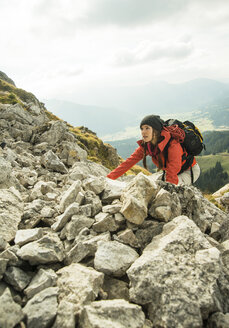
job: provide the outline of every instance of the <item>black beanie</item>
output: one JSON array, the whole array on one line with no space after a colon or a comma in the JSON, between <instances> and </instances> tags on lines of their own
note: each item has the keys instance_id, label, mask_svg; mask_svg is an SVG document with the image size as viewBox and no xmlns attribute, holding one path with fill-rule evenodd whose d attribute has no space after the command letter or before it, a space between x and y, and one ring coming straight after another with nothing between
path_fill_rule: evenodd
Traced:
<instances>
[{"instance_id":1,"label":"black beanie","mask_svg":"<svg viewBox=\"0 0 229 328\"><path fill-rule=\"evenodd\" d=\"M140 124L140 129L142 125L148 125L152 127L154 129L160 132L161 132L161 129L162 131L164 121L159 117L161 116L155 115L149 115L145 117L144 117Z\"/></svg>"}]
</instances>

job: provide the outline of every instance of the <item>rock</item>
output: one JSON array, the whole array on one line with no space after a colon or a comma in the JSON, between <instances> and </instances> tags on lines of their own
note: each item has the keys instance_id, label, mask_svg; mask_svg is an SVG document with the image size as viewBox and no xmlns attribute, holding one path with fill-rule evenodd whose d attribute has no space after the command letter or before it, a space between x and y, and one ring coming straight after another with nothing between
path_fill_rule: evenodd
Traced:
<instances>
[{"instance_id":1,"label":"rock","mask_svg":"<svg viewBox=\"0 0 229 328\"><path fill-rule=\"evenodd\" d=\"M38 177L38 176L37 172L26 167L24 167L16 176L19 181L23 186L27 188L36 184Z\"/></svg>"},{"instance_id":2,"label":"rock","mask_svg":"<svg viewBox=\"0 0 229 328\"><path fill-rule=\"evenodd\" d=\"M21 220L21 216L23 212L23 203L20 195L18 191L13 187L9 188L11 189L0 189L0 236L6 240L6 241L10 241L14 239L19 223Z\"/></svg>"},{"instance_id":3,"label":"rock","mask_svg":"<svg viewBox=\"0 0 229 328\"><path fill-rule=\"evenodd\" d=\"M142 224L144 220L148 214L148 209L147 209L149 201L154 197L155 197L158 190L158 188L156 184L153 180L141 173L140 173L129 183L124 192L121 199L123 201L123 205L121 211L127 220L133 223L138 225Z\"/></svg>"},{"instance_id":4,"label":"rock","mask_svg":"<svg viewBox=\"0 0 229 328\"><path fill-rule=\"evenodd\" d=\"M6 270L7 262L8 264L8 259L0 258L0 280L2 279L4 274Z\"/></svg>"},{"instance_id":5,"label":"rock","mask_svg":"<svg viewBox=\"0 0 229 328\"><path fill-rule=\"evenodd\" d=\"M124 189L125 189L126 185L127 185L126 182L116 180L112 180L108 178L106 178L105 183L105 189L102 196L102 199L104 203L109 203L116 199L120 199Z\"/></svg>"},{"instance_id":6,"label":"rock","mask_svg":"<svg viewBox=\"0 0 229 328\"><path fill-rule=\"evenodd\" d=\"M208 322L208 328L228 328L229 326L229 313L224 314L220 312L215 312L217 313L212 314L209 319Z\"/></svg>"},{"instance_id":7,"label":"rock","mask_svg":"<svg viewBox=\"0 0 229 328\"><path fill-rule=\"evenodd\" d=\"M148 312L149 318L155 326L174 327L201 327L203 323L203 319L207 319L210 313L221 310L223 300L219 298L217 283L220 276L221 268L220 256L219 251L211 246L194 222L184 216L180 216L165 225L162 234L155 237L152 241L145 249L142 255L132 265L127 272L129 278L131 283L130 296L130 300L139 304L148 304Z\"/></svg>"},{"instance_id":8,"label":"rock","mask_svg":"<svg viewBox=\"0 0 229 328\"><path fill-rule=\"evenodd\" d=\"M73 166L71 170L70 168L69 175L69 179L74 181L75 180L83 180L89 176L94 176L99 177L104 176L104 177L108 174L109 170L103 166L94 162L87 160L86 160L82 162L76 162Z\"/></svg>"},{"instance_id":9,"label":"rock","mask_svg":"<svg viewBox=\"0 0 229 328\"><path fill-rule=\"evenodd\" d=\"M18 258L16 254L19 249L19 247L15 245L15 246L10 247L8 248L0 254L0 258L8 260L8 265L16 266L20 266L22 261L19 259Z\"/></svg>"},{"instance_id":10,"label":"rock","mask_svg":"<svg viewBox=\"0 0 229 328\"><path fill-rule=\"evenodd\" d=\"M81 189L81 182L82 181L78 180L74 182L70 187L63 195L60 202L60 211L63 213L69 205L70 205L76 201L77 196Z\"/></svg>"},{"instance_id":11,"label":"rock","mask_svg":"<svg viewBox=\"0 0 229 328\"><path fill-rule=\"evenodd\" d=\"M55 322L52 328L75 328L76 326L74 311L74 307L73 303L62 300L59 304L57 312L57 314Z\"/></svg>"},{"instance_id":12,"label":"rock","mask_svg":"<svg viewBox=\"0 0 229 328\"><path fill-rule=\"evenodd\" d=\"M83 187L85 191L92 191L97 195L101 193L102 193L105 188L105 181L104 177L89 177L83 181Z\"/></svg>"},{"instance_id":13,"label":"rock","mask_svg":"<svg viewBox=\"0 0 229 328\"><path fill-rule=\"evenodd\" d=\"M79 204L77 203L73 203L67 207L64 213L56 218L56 222L50 227L55 231L57 231L61 230L70 219L72 216L78 214L80 210Z\"/></svg>"},{"instance_id":14,"label":"rock","mask_svg":"<svg viewBox=\"0 0 229 328\"><path fill-rule=\"evenodd\" d=\"M95 217L96 222L93 225L93 230L99 233L105 232L108 231L112 232L117 231L118 227L119 228L118 224L116 224L115 218L111 215L108 213L99 212Z\"/></svg>"},{"instance_id":15,"label":"rock","mask_svg":"<svg viewBox=\"0 0 229 328\"><path fill-rule=\"evenodd\" d=\"M135 233L138 243L140 246L141 250L143 250L152 240L152 238L161 233L164 225L164 223L156 221L147 220L146 219L140 227L139 227Z\"/></svg>"},{"instance_id":16,"label":"rock","mask_svg":"<svg viewBox=\"0 0 229 328\"><path fill-rule=\"evenodd\" d=\"M54 320L57 312L58 302L57 304L58 287L49 287L37 294L31 299L27 303L23 310L23 311L27 318L27 328L43 328L50 327Z\"/></svg>"},{"instance_id":17,"label":"rock","mask_svg":"<svg viewBox=\"0 0 229 328\"><path fill-rule=\"evenodd\" d=\"M4 292L0 297L0 327L12 328L19 324L20 322L24 317L24 315L22 311L21 306L14 302L9 289L7 288Z\"/></svg>"},{"instance_id":18,"label":"rock","mask_svg":"<svg viewBox=\"0 0 229 328\"><path fill-rule=\"evenodd\" d=\"M31 275L27 273L21 269L17 267L11 266L9 266L5 272L4 276L4 280L12 286L13 286L15 290L19 291L23 291L28 284L29 284L31 279Z\"/></svg>"},{"instance_id":19,"label":"rock","mask_svg":"<svg viewBox=\"0 0 229 328\"><path fill-rule=\"evenodd\" d=\"M73 215L70 221L70 222L67 223L61 232L61 237L62 239L66 238L69 240L74 240L76 236L80 233L81 230L85 228L89 228L93 225L94 221L94 219L89 218L83 215Z\"/></svg>"},{"instance_id":20,"label":"rock","mask_svg":"<svg viewBox=\"0 0 229 328\"><path fill-rule=\"evenodd\" d=\"M124 328L128 327L133 328L142 328L145 320L144 314L140 306L133 304L129 303L124 300L107 300L101 301L93 302L89 305L84 306L83 310L80 316L79 327L82 328L86 327L97 328L103 328L107 327L116 328Z\"/></svg>"},{"instance_id":21,"label":"rock","mask_svg":"<svg viewBox=\"0 0 229 328\"><path fill-rule=\"evenodd\" d=\"M94 262L95 269L104 273L108 275L112 275L116 277L122 277L130 266L139 256L137 252L130 247L122 244L116 241L110 241L106 242L101 242L98 246L97 253L96 251Z\"/></svg>"},{"instance_id":22,"label":"rock","mask_svg":"<svg viewBox=\"0 0 229 328\"><path fill-rule=\"evenodd\" d=\"M54 190L55 186L56 188L55 183L50 182L38 181L34 186L30 194L30 201L32 201L38 198L42 199L43 197L44 199L44 195L47 195L49 193L54 193L55 189Z\"/></svg>"},{"instance_id":23,"label":"rock","mask_svg":"<svg viewBox=\"0 0 229 328\"><path fill-rule=\"evenodd\" d=\"M102 273L98 272L92 268L88 268L76 263L73 263L68 266L66 266L61 269L57 271L58 279L57 284L59 288L59 303L63 300L72 303L74 306L74 313L78 315L83 305L91 302L95 300L103 283L104 276Z\"/></svg>"},{"instance_id":24,"label":"rock","mask_svg":"<svg viewBox=\"0 0 229 328\"><path fill-rule=\"evenodd\" d=\"M217 191L212 194L212 196L216 198L216 197L220 197L224 195L223 194L229 190L229 183L226 184L226 185L221 188Z\"/></svg>"},{"instance_id":25,"label":"rock","mask_svg":"<svg viewBox=\"0 0 229 328\"><path fill-rule=\"evenodd\" d=\"M46 142L53 147L59 143L61 144L64 141L74 142L75 140L75 136L69 132L69 130L66 124L66 123L63 122L59 120L55 121L49 121L49 125L44 126L45 131L38 137L37 138L36 143L41 143Z\"/></svg>"},{"instance_id":26,"label":"rock","mask_svg":"<svg viewBox=\"0 0 229 328\"><path fill-rule=\"evenodd\" d=\"M8 186L8 182L12 173L12 168L10 162L6 161L4 158L0 157L0 185L1 189L9 187Z\"/></svg>"},{"instance_id":27,"label":"rock","mask_svg":"<svg viewBox=\"0 0 229 328\"><path fill-rule=\"evenodd\" d=\"M57 155L52 152L52 150L50 150L42 156L41 160L41 164L46 168L49 170L56 172L60 172L60 173L64 174L68 173L68 171L64 164L61 162Z\"/></svg>"},{"instance_id":28,"label":"rock","mask_svg":"<svg viewBox=\"0 0 229 328\"><path fill-rule=\"evenodd\" d=\"M94 216L99 213L102 209L102 203L98 195L94 194L96 193L92 191L86 191L84 197L84 203L85 205L90 204L91 206L91 216Z\"/></svg>"},{"instance_id":29,"label":"rock","mask_svg":"<svg viewBox=\"0 0 229 328\"><path fill-rule=\"evenodd\" d=\"M157 194L154 200L153 201L151 206L149 210L149 214L160 221L167 222L176 217L180 215L181 215L181 206L180 201L176 193L171 194L167 191L163 189L161 189Z\"/></svg>"},{"instance_id":30,"label":"rock","mask_svg":"<svg viewBox=\"0 0 229 328\"><path fill-rule=\"evenodd\" d=\"M41 228L37 228L33 229L26 229L18 230L16 233L15 239L14 242L20 246L21 246L32 241L34 241L41 238L43 236L43 232Z\"/></svg>"},{"instance_id":31,"label":"rock","mask_svg":"<svg viewBox=\"0 0 229 328\"><path fill-rule=\"evenodd\" d=\"M56 273L51 269L45 270L41 268L33 278L28 286L24 291L24 292L29 300L31 298L36 294L47 288L52 287L56 285L57 277Z\"/></svg>"},{"instance_id":32,"label":"rock","mask_svg":"<svg viewBox=\"0 0 229 328\"><path fill-rule=\"evenodd\" d=\"M108 276L105 276L103 287L102 287L105 293L106 292L107 294L107 298L110 299L123 299L127 301L129 301L129 292L128 283Z\"/></svg>"},{"instance_id":33,"label":"rock","mask_svg":"<svg viewBox=\"0 0 229 328\"><path fill-rule=\"evenodd\" d=\"M122 205L121 201L119 204L109 205L103 206L102 211L102 212L111 214L115 214L120 212Z\"/></svg>"},{"instance_id":34,"label":"rock","mask_svg":"<svg viewBox=\"0 0 229 328\"><path fill-rule=\"evenodd\" d=\"M135 235L131 229L126 229L126 230L118 232L117 236L114 237L115 239L116 240L123 243L135 248L136 246L136 248L140 247L138 240Z\"/></svg>"},{"instance_id":35,"label":"rock","mask_svg":"<svg viewBox=\"0 0 229 328\"><path fill-rule=\"evenodd\" d=\"M75 244L68 253L66 257L66 263L69 264L73 262L76 263L82 261L85 257L94 256L97 250L98 246L99 243L103 241L110 241L111 237L109 232L105 232L105 233L100 234L97 236L88 236L83 239L76 241L75 240Z\"/></svg>"},{"instance_id":36,"label":"rock","mask_svg":"<svg viewBox=\"0 0 229 328\"><path fill-rule=\"evenodd\" d=\"M0 237L0 251L2 251L6 249L8 245L8 244L5 239L1 236Z\"/></svg>"},{"instance_id":37,"label":"rock","mask_svg":"<svg viewBox=\"0 0 229 328\"><path fill-rule=\"evenodd\" d=\"M61 159L67 166L72 166L77 161L83 161L87 159L87 152L76 144L75 142L74 142L65 141L61 143L58 148L58 152Z\"/></svg>"},{"instance_id":38,"label":"rock","mask_svg":"<svg viewBox=\"0 0 229 328\"><path fill-rule=\"evenodd\" d=\"M24 260L28 261L32 265L52 263L60 262L63 261L64 257L64 250L63 245L58 236L50 233L51 234L46 235L37 241L31 242L23 246L22 247L17 253L18 256Z\"/></svg>"}]
</instances>

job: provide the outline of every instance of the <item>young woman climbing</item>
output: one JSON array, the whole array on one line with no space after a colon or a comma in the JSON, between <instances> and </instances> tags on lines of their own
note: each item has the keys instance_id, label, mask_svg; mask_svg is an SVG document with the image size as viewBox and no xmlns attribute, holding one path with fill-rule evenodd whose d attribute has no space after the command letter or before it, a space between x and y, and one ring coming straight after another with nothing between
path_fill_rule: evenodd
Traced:
<instances>
[{"instance_id":1,"label":"young woman climbing","mask_svg":"<svg viewBox=\"0 0 229 328\"><path fill-rule=\"evenodd\" d=\"M148 115L141 121L140 126L142 137L142 139L137 142L139 146L129 158L127 159L106 176L109 178L114 180L121 176L141 160L143 159L143 164L146 169L146 157L147 155L151 156L153 163L157 166L158 170L163 170L159 178L175 185L182 184L189 185L197 180L200 174L200 168L193 156L191 162L189 162L189 157L185 149L183 149L179 141L171 137L169 130L164 124L164 122L158 115Z\"/></svg>"}]
</instances>

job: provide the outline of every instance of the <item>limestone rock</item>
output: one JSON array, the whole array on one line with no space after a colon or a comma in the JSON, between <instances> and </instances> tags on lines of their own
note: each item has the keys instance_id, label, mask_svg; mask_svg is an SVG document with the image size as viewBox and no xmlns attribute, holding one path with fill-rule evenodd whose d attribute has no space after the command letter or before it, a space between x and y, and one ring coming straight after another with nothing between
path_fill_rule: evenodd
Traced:
<instances>
[{"instance_id":1,"label":"limestone rock","mask_svg":"<svg viewBox=\"0 0 229 328\"><path fill-rule=\"evenodd\" d=\"M74 312L74 307L73 303L63 300L61 300L58 307L56 319L54 325L53 324L52 328L75 328L76 326L76 322Z\"/></svg>"},{"instance_id":2,"label":"limestone rock","mask_svg":"<svg viewBox=\"0 0 229 328\"><path fill-rule=\"evenodd\" d=\"M57 312L58 302L57 304L58 287L49 287L37 294L31 299L27 303L23 310L23 311L27 318L27 328L45 328L51 326L52 322L53 322Z\"/></svg>"},{"instance_id":3,"label":"limestone rock","mask_svg":"<svg viewBox=\"0 0 229 328\"><path fill-rule=\"evenodd\" d=\"M87 160L80 162L76 162L72 167L69 172L69 179L73 181L76 180L83 180L89 176L94 176L98 177L105 176L108 174L109 170L105 168L105 167L101 165L88 160Z\"/></svg>"},{"instance_id":4,"label":"limestone rock","mask_svg":"<svg viewBox=\"0 0 229 328\"><path fill-rule=\"evenodd\" d=\"M154 197L155 197L158 190L158 188L156 184L153 180L141 173L140 173L131 181L125 190L122 196L123 205L121 211L127 220L131 222L139 225L143 223L144 219L147 217L148 213L148 209L147 209L149 201Z\"/></svg>"},{"instance_id":5,"label":"limestone rock","mask_svg":"<svg viewBox=\"0 0 229 328\"><path fill-rule=\"evenodd\" d=\"M32 265L50 263L54 263L63 261L64 257L64 250L63 245L58 236L50 233L51 234L46 235L37 241L31 242L23 246L22 247L17 253L18 256L24 260L27 260Z\"/></svg>"},{"instance_id":6,"label":"limestone rock","mask_svg":"<svg viewBox=\"0 0 229 328\"><path fill-rule=\"evenodd\" d=\"M24 315L22 311L21 306L14 302L9 289L7 288L4 292L0 297L0 327L4 327L11 328L15 327L23 319Z\"/></svg>"},{"instance_id":7,"label":"limestone rock","mask_svg":"<svg viewBox=\"0 0 229 328\"><path fill-rule=\"evenodd\" d=\"M11 266L9 266L5 272L4 276L4 280L12 286L13 286L15 290L22 291L24 290L26 286L30 283L31 278L30 274L29 274L25 272L21 269L17 267Z\"/></svg>"},{"instance_id":8,"label":"limestone rock","mask_svg":"<svg viewBox=\"0 0 229 328\"><path fill-rule=\"evenodd\" d=\"M129 290L128 283L108 276L105 276L103 287L104 292L108 293L107 294L107 298L110 299L123 299L127 301L129 301Z\"/></svg>"},{"instance_id":9,"label":"limestone rock","mask_svg":"<svg viewBox=\"0 0 229 328\"><path fill-rule=\"evenodd\" d=\"M28 286L24 291L28 298L29 299L33 297L36 294L47 288L52 287L56 285L57 277L56 273L51 269L45 270L41 268L33 278Z\"/></svg>"},{"instance_id":10,"label":"limestone rock","mask_svg":"<svg viewBox=\"0 0 229 328\"><path fill-rule=\"evenodd\" d=\"M93 191L96 195L102 193L102 192L105 188L105 179L102 177L89 177L83 181L83 187L85 191L89 191L87 190Z\"/></svg>"},{"instance_id":11,"label":"limestone rock","mask_svg":"<svg viewBox=\"0 0 229 328\"><path fill-rule=\"evenodd\" d=\"M98 272L92 268L88 268L76 263L72 263L71 265L64 267L57 272L58 278L57 284L59 288L59 302L64 300L73 304L74 306L74 313L78 315L83 305L91 302L95 300L101 287L102 287L104 276L102 273Z\"/></svg>"},{"instance_id":12,"label":"limestone rock","mask_svg":"<svg viewBox=\"0 0 229 328\"><path fill-rule=\"evenodd\" d=\"M78 214L80 210L79 204L77 203L73 203L67 207L64 213L56 218L56 222L50 227L55 231L57 231L61 230L70 219L72 216Z\"/></svg>"},{"instance_id":13,"label":"limestone rock","mask_svg":"<svg viewBox=\"0 0 229 328\"><path fill-rule=\"evenodd\" d=\"M224 314L220 312L215 312L217 313L212 314L209 320L208 321L208 328L228 328L229 326L229 313Z\"/></svg>"},{"instance_id":14,"label":"limestone rock","mask_svg":"<svg viewBox=\"0 0 229 328\"><path fill-rule=\"evenodd\" d=\"M92 191L86 191L84 197L84 204L90 204L91 206L91 215L94 216L99 213L102 209L102 203L98 195L94 194L96 193Z\"/></svg>"},{"instance_id":15,"label":"limestone rock","mask_svg":"<svg viewBox=\"0 0 229 328\"><path fill-rule=\"evenodd\" d=\"M108 213L99 212L95 217L95 222L93 225L93 230L99 233L105 232L108 231L112 232L117 231L118 227L119 227L118 224L116 224L115 218L111 215Z\"/></svg>"},{"instance_id":16,"label":"limestone rock","mask_svg":"<svg viewBox=\"0 0 229 328\"><path fill-rule=\"evenodd\" d=\"M89 228L93 225L94 221L94 219L86 217L87 216L81 215L73 215L70 221L70 222L67 223L61 232L61 237L62 239L66 238L69 240L74 240L76 236L80 233L81 230L85 228Z\"/></svg>"},{"instance_id":17,"label":"limestone rock","mask_svg":"<svg viewBox=\"0 0 229 328\"><path fill-rule=\"evenodd\" d=\"M43 236L43 232L41 228L36 228L34 229L26 229L18 230L16 233L15 240L14 240L16 245L17 243L20 247L21 246L29 242L34 241L41 238Z\"/></svg>"},{"instance_id":18,"label":"limestone rock","mask_svg":"<svg viewBox=\"0 0 229 328\"><path fill-rule=\"evenodd\" d=\"M88 327L95 328L103 328L107 327L114 328L124 328L128 327L133 328L142 328L145 320L144 314L140 306L133 304L129 303L124 300L107 300L103 301L97 301L85 306L80 316L80 322L79 324L80 328Z\"/></svg>"},{"instance_id":19,"label":"limestone rock","mask_svg":"<svg viewBox=\"0 0 229 328\"><path fill-rule=\"evenodd\" d=\"M146 248L141 256L132 265L127 272L131 282L130 299L139 304L148 304L148 310L149 318L155 326L162 325L165 327L201 327L204 319L208 318L209 314L216 311L221 311L222 301L218 296L218 291L217 282L220 276L221 268L220 256L219 251L211 246L194 222L184 216L180 216L165 225L162 234L155 237L152 241Z\"/></svg>"},{"instance_id":20,"label":"limestone rock","mask_svg":"<svg viewBox=\"0 0 229 328\"><path fill-rule=\"evenodd\" d=\"M6 270L7 262L8 264L8 259L0 258L0 280L1 280Z\"/></svg>"},{"instance_id":21,"label":"limestone rock","mask_svg":"<svg viewBox=\"0 0 229 328\"><path fill-rule=\"evenodd\" d=\"M68 171L64 164L61 162L57 155L52 152L54 151L49 150L47 153L42 156L41 160L41 164L46 168L52 171L59 172L63 174L69 173L68 172Z\"/></svg>"},{"instance_id":22,"label":"limestone rock","mask_svg":"<svg viewBox=\"0 0 229 328\"><path fill-rule=\"evenodd\" d=\"M166 222L167 222L176 217L180 215L181 215L181 206L180 201L176 193L171 194L167 191L163 189L161 189L157 194L154 200L153 201L151 206L149 210L149 214L153 217L154 217L161 221Z\"/></svg>"},{"instance_id":23,"label":"limestone rock","mask_svg":"<svg viewBox=\"0 0 229 328\"><path fill-rule=\"evenodd\" d=\"M76 201L77 196L81 189L81 182L82 181L78 180L74 182L63 195L60 202L60 211L63 213L69 205L70 205Z\"/></svg>"},{"instance_id":24,"label":"limestone rock","mask_svg":"<svg viewBox=\"0 0 229 328\"><path fill-rule=\"evenodd\" d=\"M21 220L21 216L23 212L23 203L20 195L18 191L13 187L9 188L11 189L0 189L0 236L6 240L6 241L10 241L14 239L19 223Z\"/></svg>"},{"instance_id":25,"label":"limestone rock","mask_svg":"<svg viewBox=\"0 0 229 328\"><path fill-rule=\"evenodd\" d=\"M88 236L83 239L75 241L75 244L67 254L66 258L66 262L67 264L81 262L85 257L94 256L97 250L99 242L110 241L111 237L109 232L104 232L106 233L102 233L97 236Z\"/></svg>"},{"instance_id":26,"label":"limestone rock","mask_svg":"<svg viewBox=\"0 0 229 328\"><path fill-rule=\"evenodd\" d=\"M96 270L103 272L108 275L112 275L116 277L120 277L124 275L130 266L139 256L137 252L130 247L122 244L116 241L109 241L107 242L102 242L98 245L98 249L95 255L94 264Z\"/></svg>"},{"instance_id":27,"label":"limestone rock","mask_svg":"<svg viewBox=\"0 0 229 328\"><path fill-rule=\"evenodd\" d=\"M106 178L105 183L105 189L102 196L102 199L104 203L108 203L116 199L120 199L124 189L125 189L126 185L127 185L126 182L116 180L112 180L108 178Z\"/></svg>"}]
</instances>

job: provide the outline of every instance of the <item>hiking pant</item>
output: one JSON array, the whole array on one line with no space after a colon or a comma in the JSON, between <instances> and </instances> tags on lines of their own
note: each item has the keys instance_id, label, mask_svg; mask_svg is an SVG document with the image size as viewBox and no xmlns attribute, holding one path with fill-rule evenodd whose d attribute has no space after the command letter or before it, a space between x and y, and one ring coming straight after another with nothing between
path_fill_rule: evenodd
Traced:
<instances>
[{"instance_id":1,"label":"hiking pant","mask_svg":"<svg viewBox=\"0 0 229 328\"><path fill-rule=\"evenodd\" d=\"M178 185L184 184L187 185L191 185L192 183L191 174L191 170L189 169L180 174L178 174ZM197 163L192 167L193 175L193 183L199 178L200 174L200 168L198 164ZM154 180L161 180L163 176L163 173L161 172L156 172L158 173L155 173L151 176L154 176Z\"/></svg>"},{"instance_id":2,"label":"hiking pant","mask_svg":"<svg viewBox=\"0 0 229 328\"><path fill-rule=\"evenodd\" d=\"M180 174L178 176L179 182L178 180L178 185L184 184L186 185L190 185L192 184L191 177L191 170L189 169ZM200 168L197 162L192 168L193 174L193 183L199 178L200 174Z\"/></svg>"}]
</instances>

